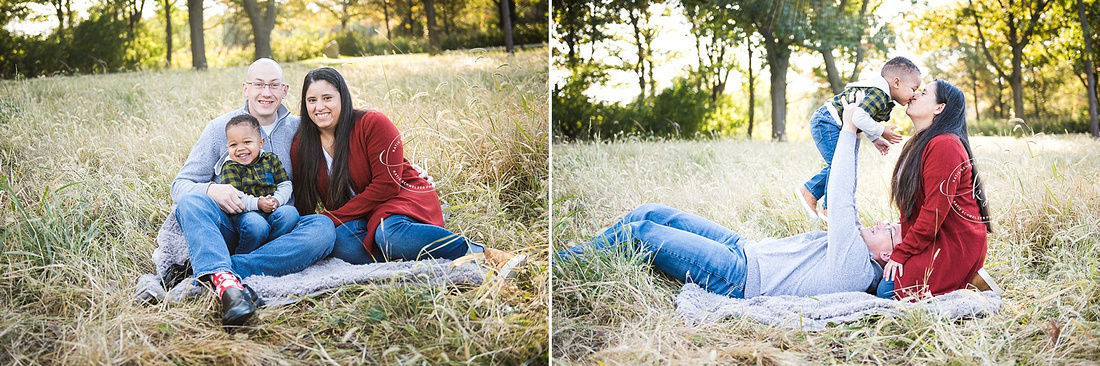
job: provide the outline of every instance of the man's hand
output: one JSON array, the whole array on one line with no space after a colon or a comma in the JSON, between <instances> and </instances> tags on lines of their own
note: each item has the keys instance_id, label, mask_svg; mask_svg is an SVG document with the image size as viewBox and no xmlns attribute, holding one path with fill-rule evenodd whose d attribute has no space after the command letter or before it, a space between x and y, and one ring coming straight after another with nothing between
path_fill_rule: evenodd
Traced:
<instances>
[{"instance_id":1,"label":"man's hand","mask_svg":"<svg viewBox=\"0 0 1100 366\"><path fill-rule=\"evenodd\" d=\"M857 108L859 108L859 104L865 97L865 93L862 91L857 91L851 95L850 94L844 109L842 120L842 130L849 131L857 134L858 129L854 123L854 114Z\"/></svg>"},{"instance_id":2,"label":"man's hand","mask_svg":"<svg viewBox=\"0 0 1100 366\"><path fill-rule=\"evenodd\" d=\"M881 137L893 145L902 141L902 136L894 131L897 127L892 125L885 125Z\"/></svg>"},{"instance_id":3,"label":"man's hand","mask_svg":"<svg viewBox=\"0 0 1100 366\"><path fill-rule=\"evenodd\" d=\"M890 149L890 144L883 139L884 138L880 138L873 141L875 148L884 156L888 154Z\"/></svg>"},{"instance_id":4,"label":"man's hand","mask_svg":"<svg viewBox=\"0 0 1100 366\"><path fill-rule=\"evenodd\" d=\"M258 198L257 204L260 209L261 210L266 213L270 213L274 211L279 205L278 201L271 196L266 196Z\"/></svg>"},{"instance_id":5,"label":"man's hand","mask_svg":"<svg viewBox=\"0 0 1100 366\"><path fill-rule=\"evenodd\" d=\"M889 260L884 268L884 272L883 279L894 281L899 277L903 275L903 265L893 260Z\"/></svg>"},{"instance_id":6,"label":"man's hand","mask_svg":"<svg viewBox=\"0 0 1100 366\"><path fill-rule=\"evenodd\" d=\"M210 184L206 193L211 199L215 201L219 208L224 212L228 214L237 214L245 211L245 207L238 194L237 189L227 184Z\"/></svg>"}]
</instances>

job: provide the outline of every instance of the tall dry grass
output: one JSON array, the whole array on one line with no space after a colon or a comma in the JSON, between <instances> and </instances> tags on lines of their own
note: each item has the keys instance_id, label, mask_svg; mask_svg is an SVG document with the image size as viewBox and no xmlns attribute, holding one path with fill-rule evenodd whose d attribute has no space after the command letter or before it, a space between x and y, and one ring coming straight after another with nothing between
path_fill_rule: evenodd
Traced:
<instances>
[{"instance_id":1,"label":"tall dry grass","mask_svg":"<svg viewBox=\"0 0 1100 366\"><path fill-rule=\"evenodd\" d=\"M955 321L937 319L915 311L895 318L870 317L815 333L778 329L742 317L689 328L674 312L673 300L681 284L655 273L636 255L596 254L583 265L568 260L553 268L553 356L558 363L786 364L795 363L950 364L1086 364L1100 361L1100 170L1100 145L1086 137L1031 136L1023 138L1003 137L971 137L971 141L992 207L994 233L990 235L986 268L1005 289L1003 309L992 317ZM820 156L810 141L782 143L735 141L628 141L624 142L559 144L553 146L553 244L557 250L584 241L642 203L659 202L707 217L754 240L825 229L822 223L809 221L797 205L792 190L823 166ZM858 168L859 180L857 199L862 223L898 218L887 200L890 173L900 148L882 158L864 141Z\"/></svg>"},{"instance_id":2,"label":"tall dry grass","mask_svg":"<svg viewBox=\"0 0 1100 366\"><path fill-rule=\"evenodd\" d=\"M208 120L244 105L240 87L245 67L5 81L0 86L0 267L0 364L273 364L516 363L545 360L548 347L547 192L548 142L547 58L545 49L508 55L500 52L469 52L430 57L413 55L334 60L326 64L336 67L352 85L356 106L382 110L403 131L408 159L430 170L441 197L452 207L448 227L488 246L529 254L533 258L513 282L472 288L396 286L351 286L292 305L261 310L248 329L229 335L219 328L219 306L212 296L199 301L143 306L132 301L136 276L155 271L151 259L156 232L170 209L169 185ZM283 102L297 114L302 76L322 62L284 64L292 94Z\"/></svg>"}]
</instances>

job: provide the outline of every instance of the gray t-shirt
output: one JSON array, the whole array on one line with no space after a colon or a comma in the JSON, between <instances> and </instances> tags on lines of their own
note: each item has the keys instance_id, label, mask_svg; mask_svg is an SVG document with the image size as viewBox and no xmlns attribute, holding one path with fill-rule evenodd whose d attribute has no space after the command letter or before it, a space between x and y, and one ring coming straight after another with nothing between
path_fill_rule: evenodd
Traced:
<instances>
[{"instance_id":1,"label":"gray t-shirt","mask_svg":"<svg viewBox=\"0 0 1100 366\"><path fill-rule=\"evenodd\" d=\"M782 295L809 296L830 293L857 291L866 291L882 275L882 267L871 259L871 254L859 233L860 225L856 211L855 198L857 155L859 142L854 133L842 130L834 154L828 187L829 231L816 231L780 239L771 239L758 242L742 240L747 260L745 298Z\"/></svg>"}]
</instances>

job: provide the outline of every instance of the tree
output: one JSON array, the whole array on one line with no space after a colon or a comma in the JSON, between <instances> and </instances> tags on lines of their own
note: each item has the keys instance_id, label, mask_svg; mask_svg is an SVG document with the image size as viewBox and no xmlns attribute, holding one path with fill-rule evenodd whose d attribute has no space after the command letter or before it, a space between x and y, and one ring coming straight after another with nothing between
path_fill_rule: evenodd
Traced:
<instances>
[{"instance_id":1,"label":"tree","mask_svg":"<svg viewBox=\"0 0 1100 366\"><path fill-rule=\"evenodd\" d=\"M166 67L171 68L172 64L171 58L172 52L172 43L171 10L174 5L170 0L164 0L164 7L166 22Z\"/></svg>"},{"instance_id":2,"label":"tree","mask_svg":"<svg viewBox=\"0 0 1100 366\"><path fill-rule=\"evenodd\" d=\"M1091 130L1091 134L1093 138L1100 138L1100 131L1098 131L1098 122L1097 99L1095 71L1091 57L1092 53L1092 46L1090 25L1086 16L1085 8L1083 0L1077 0L1076 3L1081 25L1084 42L1085 50L1082 56L1085 66L1087 81L1087 89L1089 108L1089 115Z\"/></svg>"},{"instance_id":3,"label":"tree","mask_svg":"<svg viewBox=\"0 0 1100 366\"><path fill-rule=\"evenodd\" d=\"M735 16L734 23L754 31L762 37L771 76L770 92L772 111L772 141L786 141L786 74L788 70L793 46L803 44L806 37L806 10L804 2L795 0L726 0L732 3Z\"/></svg>"},{"instance_id":4,"label":"tree","mask_svg":"<svg viewBox=\"0 0 1100 366\"><path fill-rule=\"evenodd\" d=\"M730 9L716 6L708 2L697 0L684 0L683 5L686 16L691 24L692 32L695 36L698 58L698 69L699 79L710 93L710 100L713 104L720 95L724 93L729 75L735 67L733 48L746 38L743 30L734 26L730 18Z\"/></svg>"},{"instance_id":5,"label":"tree","mask_svg":"<svg viewBox=\"0 0 1100 366\"><path fill-rule=\"evenodd\" d=\"M434 0L424 0L424 9L429 42L429 48L431 52L437 52L439 45L439 36L436 21L436 15L434 3Z\"/></svg>"},{"instance_id":6,"label":"tree","mask_svg":"<svg viewBox=\"0 0 1100 366\"><path fill-rule=\"evenodd\" d=\"M198 70L203 70L207 68L207 64L205 52L203 17L203 0L187 0L189 28L192 58L192 68Z\"/></svg>"},{"instance_id":7,"label":"tree","mask_svg":"<svg viewBox=\"0 0 1100 366\"><path fill-rule=\"evenodd\" d=\"M636 50L635 54L636 60L631 64L627 65L637 75L640 90L638 99L644 99L647 95L646 90L648 85L649 95L655 95L655 83L652 77L653 62L652 57L652 41L657 35L657 26L650 23L650 6L659 3L659 1L647 0L616 0L609 3L606 10L609 14L609 19L622 19L630 26L632 37L631 41Z\"/></svg>"},{"instance_id":8,"label":"tree","mask_svg":"<svg viewBox=\"0 0 1100 366\"><path fill-rule=\"evenodd\" d=\"M865 33L874 28L874 18L869 16L870 0L862 0L857 3L851 3L847 0L842 0L838 3L830 2L813 2L807 20L809 34L802 47L822 54L827 80L833 93L841 93L845 85L845 78L849 82L857 80L868 47L883 50L887 48L883 42L888 30L884 28L879 28L879 34L872 35L867 45L863 44ZM835 51L839 51L841 56L850 55L853 68L848 77L842 76L838 69Z\"/></svg>"},{"instance_id":9,"label":"tree","mask_svg":"<svg viewBox=\"0 0 1100 366\"><path fill-rule=\"evenodd\" d=\"M270 43L271 39L270 35L274 27L276 14L276 4L274 0L265 0L262 11L256 0L241 0L252 27L255 47L255 59L264 58L270 58L273 56Z\"/></svg>"},{"instance_id":10,"label":"tree","mask_svg":"<svg viewBox=\"0 0 1100 366\"><path fill-rule=\"evenodd\" d=\"M970 14L978 33L979 43L987 59L1001 77L1008 80L1013 93L1013 109L1016 117L1024 117L1023 63L1024 55L1024 49L1031 41L1036 32L1042 30L1041 18L1051 5L1051 0L1026 0L1018 2L1010 2L1006 5L1002 2L997 2L998 8L990 10L983 1L981 6L975 5L974 0L968 0L970 5ZM1001 62L990 53L985 29L994 30L1004 30L997 42L1006 41L1011 53L1010 73L1005 72ZM989 24L983 28L983 19ZM996 34L990 33L991 37Z\"/></svg>"},{"instance_id":11,"label":"tree","mask_svg":"<svg viewBox=\"0 0 1100 366\"><path fill-rule=\"evenodd\" d=\"M511 0L501 0L501 25L505 38L505 45L507 52L514 53L513 46L512 22L514 4L510 4Z\"/></svg>"},{"instance_id":12,"label":"tree","mask_svg":"<svg viewBox=\"0 0 1100 366\"><path fill-rule=\"evenodd\" d=\"M391 35L390 23L389 8L388 0L379 0L382 6L384 18L384 22L386 31L386 37L390 37Z\"/></svg>"},{"instance_id":13,"label":"tree","mask_svg":"<svg viewBox=\"0 0 1100 366\"><path fill-rule=\"evenodd\" d=\"M339 32L346 32L348 22L352 19L364 16L366 13L362 8L360 4L360 0L327 0L325 1L319 1L315 2L316 5L330 13L340 21L340 25Z\"/></svg>"}]
</instances>

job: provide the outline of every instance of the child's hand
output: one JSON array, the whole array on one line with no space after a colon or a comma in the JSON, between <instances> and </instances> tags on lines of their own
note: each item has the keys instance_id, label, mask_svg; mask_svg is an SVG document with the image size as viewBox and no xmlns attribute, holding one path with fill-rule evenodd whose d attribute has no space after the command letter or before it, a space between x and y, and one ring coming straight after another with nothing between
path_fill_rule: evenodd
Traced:
<instances>
[{"instance_id":1,"label":"child's hand","mask_svg":"<svg viewBox=\"0 0 1100 366\"><path fill-rule=\"evenodd\" d=\"M882 138L880 138L873 141L875 148L884 156L888 154L890 147L890 143L886 141Z\"/></svg>"},{"instance_id":2,"label":"child's hand","mask_svg":"<svg viewBox=\"0 0 1100 366\"><path fill-rule=\"evenodd\" d=\"M271 196L259 197L257 204L262 211L266 213L270 213L274 211L279 205L278 201Z\"/></svg>"},{"instance_id":3,"label":"child's hand","mask_svg":"<svg viewBox=\"0 0 1100 366\"><path fill-rule=\"evenodd\" d=\"M890 143L893 144L901 142L903 136L893 131L898 127L891 125L886 125L881 136L882 138L886 140Z\"/></svg>"}]
</instances>

